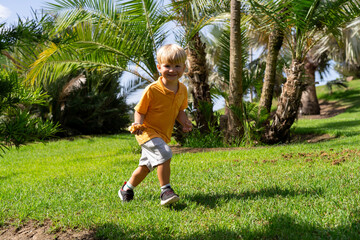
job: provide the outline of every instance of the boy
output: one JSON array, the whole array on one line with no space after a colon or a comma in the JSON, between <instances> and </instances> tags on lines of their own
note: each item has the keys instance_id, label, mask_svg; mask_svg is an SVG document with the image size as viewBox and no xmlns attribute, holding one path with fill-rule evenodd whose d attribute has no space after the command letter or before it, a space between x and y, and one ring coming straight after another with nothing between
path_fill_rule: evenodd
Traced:
<instances>
[{"instance_id":1,"label":"boy","mask_svg":"<svg viewBox=\"0 0 360 240\"><path fill-rule=\"evenodd\" d=\"M171 148L167 145L170 141L175 120L179 121L182 126L184 132L188 132L192 130L192 124L184 111L188 107L187 98L187 90L184 84L178 81L185 71L186 54L183 48L175 44L169 44L160 48L157 53L157 68L161 75L157 81L149 85L145 90L141 99L135 108L134 121L132 125L132 134L135 134L136 138L142 149L142 155L139 161L139 166L133 173L130 179L126 182L118 192L119 196L124 202L131 201L134 195L133 189L156 167L161 189L161 205L167 205L178 201L179 197L172 189L170 183L170 163L172 155Z\"/></svg>"}]
</instances>

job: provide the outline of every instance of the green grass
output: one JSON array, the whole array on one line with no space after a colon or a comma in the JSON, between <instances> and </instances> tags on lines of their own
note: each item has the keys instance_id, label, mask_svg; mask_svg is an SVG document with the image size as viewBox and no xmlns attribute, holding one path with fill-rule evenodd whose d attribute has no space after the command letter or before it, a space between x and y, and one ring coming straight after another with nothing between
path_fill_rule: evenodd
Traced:
<instances>
[{"instance_id":1,"label":"green grass","mask_svg":"<svg viewBox=\"0 0 360 240\"><path fill-rule=\"evenodd\" d=\"M124 181L128 179L138 162L139 154L135 153L136 145L134 138L127 134L102 137L77 138L73 141L64 140L28 145L17 150L13 149L0 160L0 226L9 224L20 225L32 219L42 222L49 219L53 222L52 232L67 228L95 230L97 238L102 239L358 239L360 235L360 145L360 126L358 122L359 108L355 105L346 112L331 119L318 121L299 120L294 131L299 131L303 128L322 128L324 132L334 132L335 127L340 137L329 141L309 144L302 143L217 152L195 153L187 153L175 155L172 161L172 185L181 198L179 203L170 208L160 207L158 180L155 173L151 173L140 186L135 189L135 201L123 205L116 193ZM353 99L354 102L358 101L359 91Z\"/></svg>"},{"instance_id":2,"label":"green grass","mask_svg":"<svg viewBox=\"0 0 360 240\"><path fill-rule=\"evenodd\" d=\"M348 89L337 88L337 89L333 94L329 94L325 86L318 87L317 90L320 99L323 99L329 101L337 101L339 105L346 106L347 108L346 112L338 115L334 117L325 119L302 119L296 123L293 127L295 133L302 134L314 133L319 134L328 134L336 136L353 136L360 135L360 80L359 80L349 82L349 86Z\"/></svg>"}]
</instances>

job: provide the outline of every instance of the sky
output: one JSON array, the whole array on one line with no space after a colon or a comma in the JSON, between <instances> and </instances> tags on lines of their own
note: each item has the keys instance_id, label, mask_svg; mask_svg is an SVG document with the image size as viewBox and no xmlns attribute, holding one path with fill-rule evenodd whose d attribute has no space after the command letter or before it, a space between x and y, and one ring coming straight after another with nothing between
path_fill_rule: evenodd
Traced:
<instances>
[{"instance_id":1,"label":"sky","mask_svg":"<svg viewBox=\"0 0 360 240\"><path fill-rule=\"evenodd\" d=\"M0 23L6 22L8 24L15 24L18 18L18 14L22 18L31 18L32 14L32 9L39 11L46 6L46 2L55 3L55 0L0 0ZM316 81L320 83L316 85L324 85L327 81L336 79L340 75L335 71L331 69L329 74L325 75L323 80L321 82L319 74L316 74ZM129 97L128 102L136 102L138 98L139 93Z\"/></svg>"},{"instance_id":2,"label":"sky","mask_svg":"<svg viewBox=\"0 0 360 240\"><path fill-rule=\"evenodd\" d=\"M17 23L18 15L22 18L30 18L32 15L32 9L34 10L38 10L42 9L45 5L46 2L56 2L53 0L4 0L0 0L0 21L1 23L5 22L8 24L13 24Z\"/></svg>"}]
</instances>

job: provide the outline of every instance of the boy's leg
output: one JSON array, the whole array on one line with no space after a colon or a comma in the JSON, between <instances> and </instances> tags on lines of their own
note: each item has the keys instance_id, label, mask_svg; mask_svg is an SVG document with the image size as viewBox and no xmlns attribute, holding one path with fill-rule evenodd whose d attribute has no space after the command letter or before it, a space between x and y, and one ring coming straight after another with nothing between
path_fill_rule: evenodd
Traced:
<instances>
[{"instance_id":1,"label":"boy's leg","mask_svg":"<svg viewBox=\"0 0 360 240\"><path fill-rule=\"evenodd\" d=\"M133 190L137 185L141 183L148 174L150 172L147 166L139 166L133 173L131 177L127 183L126 181L120 190L119 190L118 194L121 199L125 202L127 202L133 200L134 194Z\"/></svg>"},{"instance_id":2,"label":"boy's leg","mask_svg":"<svg viewBox=\"0 0 360 240\"><path fill-rule=\"evenodd\" d=\"M164 163L157 166L157 173L160 185L160 187L162 187L170 183L170 172L171 174L170 165L171 159L167 160L169 161L164 162Z\"/></svg>"},{"instance_id":3,"label":"boy's leg","mask_svg":"<svg viewBox=\"0 0 360 240\"><path fill-rule=\"evenodd\" d=\"M139 166L133 173L131 177L128 182L134 187L135 187L141 183L145 178L148 174L150 172L147 166Z\"/></svg>"},{"instance_id":4,"label":"boy's leg","mask_svg":"<svg viewBox=\"0 0 360 240\"><path fill-rule=\"evenodd\" d=\"M161 188L161 196L160 194L161 201L161 205L167 205L178 201L180 197L176 194L174 192L170 185L170 175L171 171L170 167L171 159L169 159L169 160L157 166L157 172L159 181Z\"/></svg>"}]
</instances>

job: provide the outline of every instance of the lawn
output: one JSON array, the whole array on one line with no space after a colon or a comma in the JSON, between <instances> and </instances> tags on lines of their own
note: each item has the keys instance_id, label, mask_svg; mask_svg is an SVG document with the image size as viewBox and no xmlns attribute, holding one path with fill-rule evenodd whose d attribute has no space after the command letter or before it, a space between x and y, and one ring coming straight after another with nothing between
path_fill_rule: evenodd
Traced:
<instances>
[{"instance_id":1,"label":"lawn","mask_svg":"<svg viewBox=\"0 0 360 240\"><path fill-rule=\"evenodd\" d=\"M7 152L4 158L0 159L0 226L5 229L15 225L18 229L31 220L35 220L40 225L48 220L52 223L48 233L54 236L68 229L83 230L93 230L93 238L104 239L360 239L360 145L360 122L359 111L360 81L352 81L348 90L338 90L331 96L323 93L322 98L331 98L349 106L346 112L328 119L300 119L294 126L293 133L327 133L338 137L332 140L315 143L297 143L273 146L264 146L235 150L198 153L185 153L174 155L172 162L172 186L181 198L180 202L171 207L160 207L158 180L155 173L151 173L140 186L135 189L135 200L124 205L117 196L117 191L137 166L139 155L134 138L128 134L98 137L81 137L71 140L63 140L32 144Z\"/></svg>"}]
</instances>

